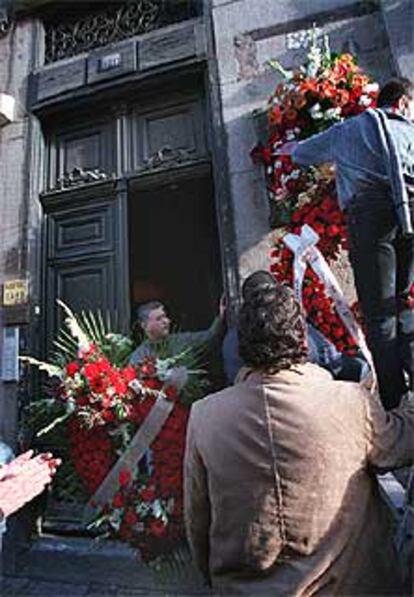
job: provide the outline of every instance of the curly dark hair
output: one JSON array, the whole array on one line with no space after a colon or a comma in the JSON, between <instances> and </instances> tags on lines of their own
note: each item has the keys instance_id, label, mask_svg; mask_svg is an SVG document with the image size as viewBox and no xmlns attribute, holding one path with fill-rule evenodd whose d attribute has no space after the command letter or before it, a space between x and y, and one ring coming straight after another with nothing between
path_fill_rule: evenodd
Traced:
<instances>
[{"instance_id":1,"label":"curly dark hair","mask_svg":"<svg viewBox=\"0 0 414 597\"><path fill-rule=\"evenodd\" d=\"M239 353L245 364L256 369L261 369L271 373L276 373L293 365L306 361L307 353L305 335L305 323L299 306L295 299L291 289L272 280L272 284L265 282L250 288L239 314Z\"/></svg>"}]
</instances>

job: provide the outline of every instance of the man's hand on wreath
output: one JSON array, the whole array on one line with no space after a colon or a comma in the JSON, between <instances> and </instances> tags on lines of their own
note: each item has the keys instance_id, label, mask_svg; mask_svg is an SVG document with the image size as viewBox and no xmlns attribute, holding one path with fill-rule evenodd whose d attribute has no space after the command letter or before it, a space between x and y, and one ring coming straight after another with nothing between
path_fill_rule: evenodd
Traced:
<instances>
[{"instance_id":1,"label":"man's hand on wreath","mask_svg":"<svg viewBox=\"0 0 414 597\"><path fill-rule=\"evenodd\" d=\"M39 455L33 458L33 452L30 451L23 454L10 463L5 465L0 468L0 508L2 515L6 518L17 511L25 504L41 493L51 481L55 473L57 468L60 464L60 460L53 458L53 455L49 453Z\"/></svg>"},{"instance_id":2,"label":"man's hand on wreath","mask_svg":"<svg viewBox=\"0 0 414 597\"><path fill-rule=\"evenodd\" d=\"M298 144L298 142L296 141L288 141L274 151L275 156L276 155L284 155L288 156L292 155Z\"/></svg>"},{"instance_id":3,"label":"man's hand on wreath","mask_svg":"<svg viewBox=\"0 0 414 597\"><path fill-rule=\"evenodd\" d=\"M321 175L325 178L329 180L333 179L335 177L336 173L336 168L335 164L331 163L326 163L319 166L318 165L318 169Z\"/></svg>"},{"instance_id":4,"label":"man's hand on wreath","mask_svg":"<svg viewBox=\"0 0 414 597\"><path fill-rule=\"evenodd\" d=\"M175 367L171 369L168 375L168 383L172 385L180 392L186 384L188 380L189 375L186 367L182 366L178 366L180 367Z\"/></svg>"}]
</instances>

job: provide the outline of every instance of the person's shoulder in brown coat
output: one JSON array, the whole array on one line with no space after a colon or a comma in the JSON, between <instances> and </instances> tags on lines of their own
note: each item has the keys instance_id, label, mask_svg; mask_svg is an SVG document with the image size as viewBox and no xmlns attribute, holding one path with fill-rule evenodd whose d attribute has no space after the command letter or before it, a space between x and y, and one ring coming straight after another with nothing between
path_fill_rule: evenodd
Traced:
<instances>
[{"instance_id":1,"label":"person's shoulder in brown coat","mask_svg":"<svg viewBox=\"0 0 414 597\"><path fill-rule=\"evenodd\" d=\"M216 591L228 593L287 595L358 595L399 594L398 570L392 542L392 522L380 497L374 471L412 464L414 456L414 404L407 401L399 409L386 413L378 400L357 384L334 381L327 372L314 365L299 362L272 374L254 370L245 374L236 385L206 398L193 406L189 422L185 468L185 514L188 537L195 560ZM296 324L292 326L287 312L285 330L287 337L291 336ZM283 331L278 323L278 345L283 345ZM244 361L254 360L254 356L244 354ZM244 339L241 331L241 350L249 334Z\"/></svg>"}]
</instances>

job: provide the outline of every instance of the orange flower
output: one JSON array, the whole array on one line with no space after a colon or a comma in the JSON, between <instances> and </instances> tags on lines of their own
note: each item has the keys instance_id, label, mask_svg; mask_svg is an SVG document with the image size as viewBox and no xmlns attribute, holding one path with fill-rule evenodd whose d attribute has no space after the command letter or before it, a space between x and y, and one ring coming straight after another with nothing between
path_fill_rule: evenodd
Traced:
<instances>
[{"instance_id":1,"label":"orange flower","mask_svg":"<svg viewBox=\"0 0 414 597\"><path fill-rule=\"evenodd\" d=\"M316 93L317 93L318 89L318 84L316 79L306 79L306 80L302 82L299 86L299 91L303 93L309 92Z\"/></svg>"},{"instance_id":2,"label":"orange flower","mask_svg":"<svg viewBox=\"0 0 414 597\"><path fill-rule=\"evenodd\" d=\"M337 64L332 70L331 72L330 79L334 84L342 83L346 83L348 74L350 72L349 70L345 65L341 64Z\"/></svg>"},{"instance_id":3,"label":"orange flower","mask_svg":"<svg viewBox=\"0 0 414 597\"><path fill-rule=\"evenodd\" d=\"M341 54L337 59L337 62L344 63L342 64L354 65L355 63L354 58L351 54L347 53L343 53L345 54Z\"/></svg>"},{"instance_id":4,"label":"orange flower","mask_svg":"<svg viewBox=\"0 0 414 597\"><path fill-rule=\"evenodd\" d=\"M369 78L366 76L359 73L355 73L352 78L352 86L359 87L363 87L369 83Z\"/></svg>"},{"instance_id":5,"label":"orange flower","mask_svg":"<svg viewBox=\"0 0 414 597\"><path fill-rule=\"evenodd\" d=\"M321 97L323 98L332 99L336 94L336 90L334 86L328 81L324 81L318 85L318 91Z\"/></svg>"}]
</instances>

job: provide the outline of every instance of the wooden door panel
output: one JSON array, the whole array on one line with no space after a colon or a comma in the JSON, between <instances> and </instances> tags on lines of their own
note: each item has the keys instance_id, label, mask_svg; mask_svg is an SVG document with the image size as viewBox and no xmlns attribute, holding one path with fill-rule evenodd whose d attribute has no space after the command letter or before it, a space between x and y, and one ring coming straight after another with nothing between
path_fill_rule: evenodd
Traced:
<instances>
[{"instance_id":1,"label":"wooden door panel","mask_svg":"<svg viewBox=\"0 0 414 597\"><path fill-rule=\"evenodd\" d=\"M48 269L48 296L56 301L57 297L62 300L76 313L85 310L100 311L104 312L108 311L113 312L116 308L115 284L114 274L115 270L113 255L103 255L86 261L80 261L50 265ZM47 323L49 340L49 347L64 319L63 310L50 306Z\"/></svg>"},{"instance_id":2,"label":"wooden door panel","mask_svg":"<svg viewBox=\"0 0 414 597\"><path fill-rule=\"evenodd\" d=\"M61 299L75 312L86 310L117 313L117 317L123 327L123 331L127 330L129 319L128 244L126 215L126 186L123 181L105 183L62 192L53 193L43 197L43 204L47 214L46 225L46 253L44 293L45 352L49 351L53 340L62 322L63 312L57 307L56 299Z\"/></svg>"},{"instance_id":3,"label":"wooden door panel","mask_svg":"<svg viewBox=\"0 0 414 597\"><path fill-rule=\"evenodd\" d=\"M69 257L103 251L111 251L114 245L114 225L115 219L114 208L113 204L99 204L77 210L76 214L71 211L58 212L49 217L49 232L48 255L49 259Z\"/></svg>"}]
</instances>

